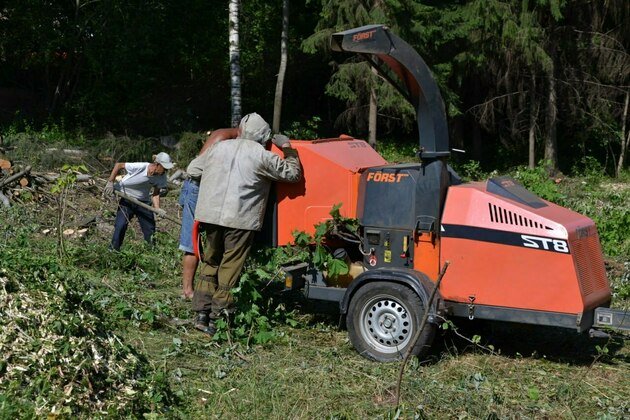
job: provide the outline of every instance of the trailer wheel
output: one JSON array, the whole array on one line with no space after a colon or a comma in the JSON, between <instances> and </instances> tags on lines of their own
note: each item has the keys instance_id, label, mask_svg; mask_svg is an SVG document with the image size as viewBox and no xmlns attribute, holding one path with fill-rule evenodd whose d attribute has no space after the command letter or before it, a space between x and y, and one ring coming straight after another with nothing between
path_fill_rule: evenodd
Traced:
<instances>
[{"instance_id":1,"label":"trailer wheel","mask_svg":"<svg viewBox=\"0 0 630 420\"><path fill-rule=\"evenodd\" d=\"M357 351L364 357L381 362L387 362L402 359L406 353L417 330L420 326L426 305L414 291L407 287L398 283L372 282L360 288L355 294L349 304L347 316L347 327L350 340ZM435 325L427 323L424 330L412 350L412 354L419 356L428 350L435 334Z\"/></svg>"}]
</instances>

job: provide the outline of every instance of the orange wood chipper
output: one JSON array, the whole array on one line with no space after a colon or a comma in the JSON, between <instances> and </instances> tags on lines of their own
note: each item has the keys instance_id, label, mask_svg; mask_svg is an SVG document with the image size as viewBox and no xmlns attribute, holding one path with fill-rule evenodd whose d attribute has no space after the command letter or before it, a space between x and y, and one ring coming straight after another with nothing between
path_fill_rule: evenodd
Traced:
<instances>
[{"instance_id":1,"label":"orange wood chipper","mask_svg":"<svg viewBox=\"0 0 630 420\"><path fill-rule=\"evenodd\" d=\"M313 233L315 224L331 218L329 211L340 202L342 216L359 219L359 241L345 243L337 254L346 256L353 267L359 266L347 283L334 282L306 263L286 268L288 289L301 289L308 299L338 302L352 343L359 353L371 359L385 361L398 359L408 351L419 355L430 346L437 327L444 318L485 319L570 328L581 333L602 326L629 329L623 314L608 308L611 297L596 226L589 218L539 198L509 177L492 178L484 182L463 183L446 162L450 154L447 123L442 97L427 65L412 47L381 25L371 25L332 34L332 50L361 53L382 77L391 82L416 109L420 143L419 162L410 164L389 164L364 141L348 137L290 142L299 152L304 172L303 181L297 184L275 184L273 209L268 210L266 229L274 246L291 244L293 230ZM442 279L435 299L428 305L441 268L447 260L450 264ZM415 336L426 313L428 321L417 340Z\"/></svg>"}]
</instances>

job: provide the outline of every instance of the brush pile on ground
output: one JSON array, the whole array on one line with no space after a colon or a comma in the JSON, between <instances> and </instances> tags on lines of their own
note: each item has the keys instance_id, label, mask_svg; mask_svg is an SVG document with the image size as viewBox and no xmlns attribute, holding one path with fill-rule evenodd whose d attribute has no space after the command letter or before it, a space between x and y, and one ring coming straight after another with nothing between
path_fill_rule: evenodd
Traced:
<instances>
[{"instance_id":1,"label":"brush pile on ground","mask_svg":"<svg viewBox=\"0 0 630 420\"><path fill-rule=\"evenodd\" d=\"M165 406L173 405L173 397L164 378L154 374L147 360L120 339L89 300L89 294L80 277L66 277L66 273L56 273L57 266L45 263L39 267L31 267L31 274L17 277L5 269L0 270L0 388L0 413L16 418L57 415L66 416L88 415L121 416L163 412Z\"/></svg>"}]
</instances>

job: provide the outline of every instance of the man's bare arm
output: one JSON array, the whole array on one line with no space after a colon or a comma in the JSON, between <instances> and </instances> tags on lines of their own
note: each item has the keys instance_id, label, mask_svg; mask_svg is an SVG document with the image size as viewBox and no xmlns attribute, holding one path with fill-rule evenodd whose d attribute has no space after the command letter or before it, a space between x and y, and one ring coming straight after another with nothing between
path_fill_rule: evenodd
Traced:
<instances>
[{"instance_id":1,"label":"man's bare arm","mask_svg":"<svg viewBox=\"0 0 630 420\"><path fill-rule=\"evenodd\" d=\"M152 193L151 200L154 208L160 209L160 201L159 188L154 188L153 191L153 195Z\"/></svg>"},{"instance_id":2,"label":"man's bare arm","mask_svg":"<svg viewBox=\"0 0 630 420\"><path fill-rule=\"evenodd\" d=\"M217 142L225 140L237 138L238 134L238 128L221 128L223 129L218 129L211 132L211 133L207 138L204 144L199 153L200 155L211 146Z\"/></svg>"},{"instance_id":3,"label":"man's bare arm","mask_svg":"<svg viewBox=\"0 0 630 420\"><path fill-rule=\"evenodd\" d=\"M125 168L125 162L116 162L112 170L108 179L108 181L113 182L120 171L121 170Z\"/></svg>"}]
</instances>

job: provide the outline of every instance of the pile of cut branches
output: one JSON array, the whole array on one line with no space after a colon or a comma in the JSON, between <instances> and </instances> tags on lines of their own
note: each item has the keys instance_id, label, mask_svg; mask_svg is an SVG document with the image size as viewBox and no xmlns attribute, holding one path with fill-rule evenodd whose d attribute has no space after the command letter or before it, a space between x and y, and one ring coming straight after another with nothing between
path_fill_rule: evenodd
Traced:
<instances>
[{"instance_id":1,"label":"pile of cut branches","mask_svg":"<svg viewBox=\"0 0 630 420\"><path fill-rule=\"evenodd\" d=\"M27 417L92 415L96 414L122 416L164 412L166 406L172 405L175 399L164 377L154 371L145 357L123 342L104 321L105 317L86 297L85 290L76 287L80 280L70 284L53 273L55 267L33 267L34 273L26 278L17 279L6 269L0 269L0 375L0 417Z\"/></svg>"},{"instance_id":2,"label":"pile of cut branches","mask_svg":"<svg viewBox=\"0 0 630 420\"><path fill-rule=\"evenodd\" d=\"M57 185L63 176L63 173L39 172L33 172L31 166L13 165L11 161L0 158L0 205L6 207L10 207L12 201L20 202L33 198L39 201L46 200L51 197L50 190L52 186ZM79 173L75 175L73 181L79 183L85 183L89 187L94 186L94 181L91 175Z\"/></svg>"}]
</instances>

